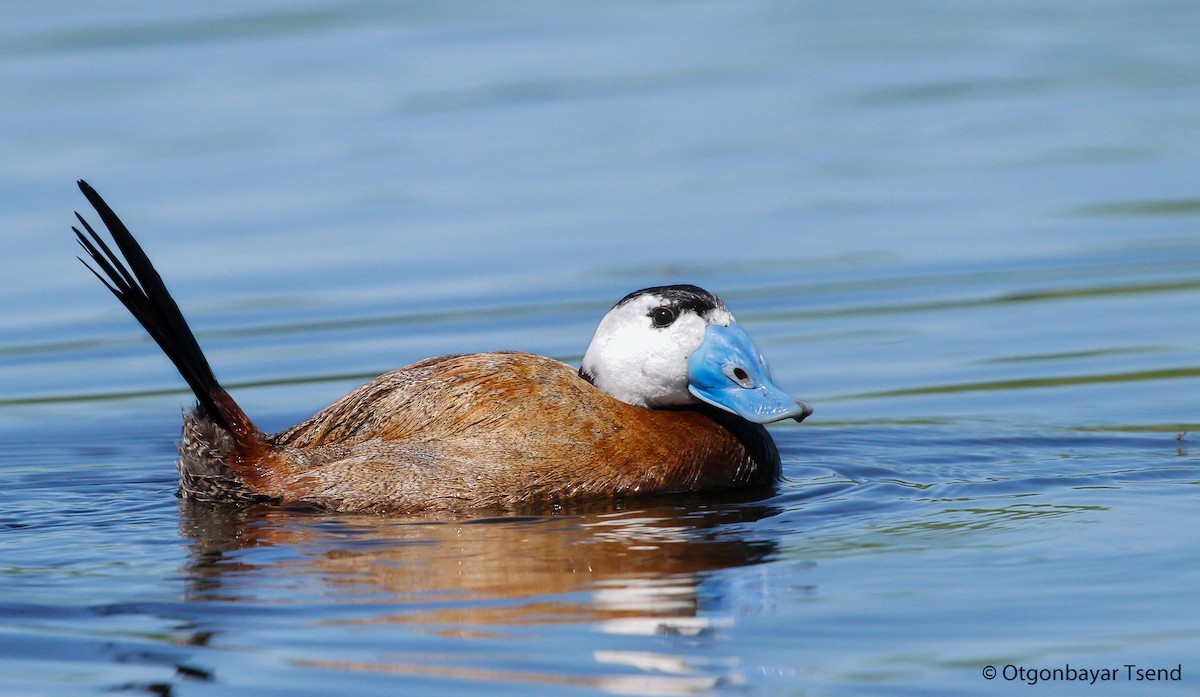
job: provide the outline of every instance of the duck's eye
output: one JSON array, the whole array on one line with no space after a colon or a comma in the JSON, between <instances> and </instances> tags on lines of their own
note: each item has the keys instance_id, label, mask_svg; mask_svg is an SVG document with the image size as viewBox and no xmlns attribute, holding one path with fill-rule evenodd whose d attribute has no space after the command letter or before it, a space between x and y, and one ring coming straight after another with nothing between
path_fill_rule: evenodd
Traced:
<instances>
[{"instance_id":1,"label":"duck's eye","mask_svg":"<svg viewBox=\"0 0 1200 697\"><path fill-rule=\"evenodd\" d=\"M650 311L649 315L654 326L658 328L663 328L668 326L676 320L677 316L675 311L669 307L659 306Z\"/></svg>"},{"instance_id":2,"label":"duck's eye","mask_svg":"<svg viewBox=\"0 0 1200 697\"><path fill-rule=\"evenodd\" d=\"M749 389L755 387L756 383L750 376L745 369L739 366L726 366L723 372L731 379L741 387Z\"/></svg>"}]
</instances>

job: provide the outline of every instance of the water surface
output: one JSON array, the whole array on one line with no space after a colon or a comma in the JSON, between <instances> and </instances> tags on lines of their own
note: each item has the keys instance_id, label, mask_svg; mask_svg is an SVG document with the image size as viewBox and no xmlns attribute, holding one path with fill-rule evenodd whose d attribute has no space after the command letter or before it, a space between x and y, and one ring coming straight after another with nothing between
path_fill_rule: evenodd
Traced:
<instances>
[{"instance_id":1,"label":"water surface","mask_svg":"<svg viewBox=\"0 0 1200 697\"><path fill-rule=\"evenodd\" d=\"M177 6L11 3L0 26L0 231L0 444L0 692L17 695L600 694L682 695L1009 694L1044 688L1059 694L1193 694L1200 674L1197 401L1200 373L1200 11L1185 1L1051 3L487 3L255 2ZM183 504L174 497L173 453L187 388L131 319L74 260L69 230L82 176L111 200L154 257L225 384L264 429L292 425L374 375L434 354L513 348L578 362L602 312L633 288L691 281L720 294L767 353L778 381L817 407L809 422L772 427L784 459L784 480L772 490L583 506L550 514L391 518ZM1181 680L1028 686L1003 670L1114 667L1181 668Z\"/></svg>"}]
</instances>

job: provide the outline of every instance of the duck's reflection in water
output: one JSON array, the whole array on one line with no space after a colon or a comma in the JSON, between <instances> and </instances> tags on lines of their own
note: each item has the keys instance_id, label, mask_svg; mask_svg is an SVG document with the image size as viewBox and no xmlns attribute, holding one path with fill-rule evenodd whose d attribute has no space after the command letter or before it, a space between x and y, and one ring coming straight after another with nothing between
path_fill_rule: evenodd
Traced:
<instances>
[{"instance_id":1,"label":"duck's reflection in water","mask_svg":"<svg viewBox=\"0 0 1200 697\"><path fill-rule=\"evenodd\" d=\"M733 616L721 609L721 590L705 580L715 571L759 563L775 555L776 542L746 533L748 523L776 514L777 508L748 500L746 495L717 502L678 498L624 508L575 509L546 516L478 518L426 517L393 518L181 503L183 534L193 541L187 575L190 600L255 602L292 584L321 586L322 601L343 604L342 612L324 611L306 624L314 632L325 626L402 624L418 632L463 639L494 639L543 626L583 623L604 635L676 635L688 643L717 633ZM576 663L560 672L508 670L494 665L470 665L470 652L451 656L381 653L355 662L298 656L296 662L331 669L359 670L489 681L580 685L631 694L690 694L740 679L737 657L698 652L658 652L608 639L583 648L594 671ZM554 642L554 630L548 628L543 641ZM311 598L311 592L301 592L297 603Z\"/></svg>"}]
</instances>

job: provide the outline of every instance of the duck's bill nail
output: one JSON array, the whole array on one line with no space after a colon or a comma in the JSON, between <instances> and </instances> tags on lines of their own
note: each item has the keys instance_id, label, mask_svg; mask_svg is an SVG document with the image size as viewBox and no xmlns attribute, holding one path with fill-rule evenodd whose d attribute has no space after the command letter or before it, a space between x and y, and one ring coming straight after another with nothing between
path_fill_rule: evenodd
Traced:
<instances>
[{"instance_id":1,"label":"duck's bill nail","mask_svg":"<svg viewBox=\"0 0 1200 697\"><path fill-rule=\"evenodd\" d=\"M734 322L728 326L710 325L706 328L704 340L688 359L689 390L697 399L740 416L754 423L768 423L790 418L800 421L812 413L812 409L805 404L796 400L774 384L758 349L748 335Z\"/></svg>"}]
</instances>

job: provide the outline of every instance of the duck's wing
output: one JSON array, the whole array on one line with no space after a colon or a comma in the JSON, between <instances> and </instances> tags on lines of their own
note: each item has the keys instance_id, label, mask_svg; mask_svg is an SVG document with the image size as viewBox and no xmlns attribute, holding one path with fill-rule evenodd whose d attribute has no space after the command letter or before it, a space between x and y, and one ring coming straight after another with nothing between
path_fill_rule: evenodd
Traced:
<instances>
[{"instance_id":1,"label":"duck's wing","mask_svg":"<svg viewBox=\"0 0 1200 697\"><path fill-rule=\"evenodd\" d=\"M333 445L349 446L375 439L395 441L448 439L481 435L514 426L513 420L538 415L545 419L562 418L562 410L570 410L582 399L581 390L593 390L569 365L544 357L514 351L434 357L383 375L344 396L309 419L269 438L276 445L299 448Z\"/></svg>"}]
</instances>

